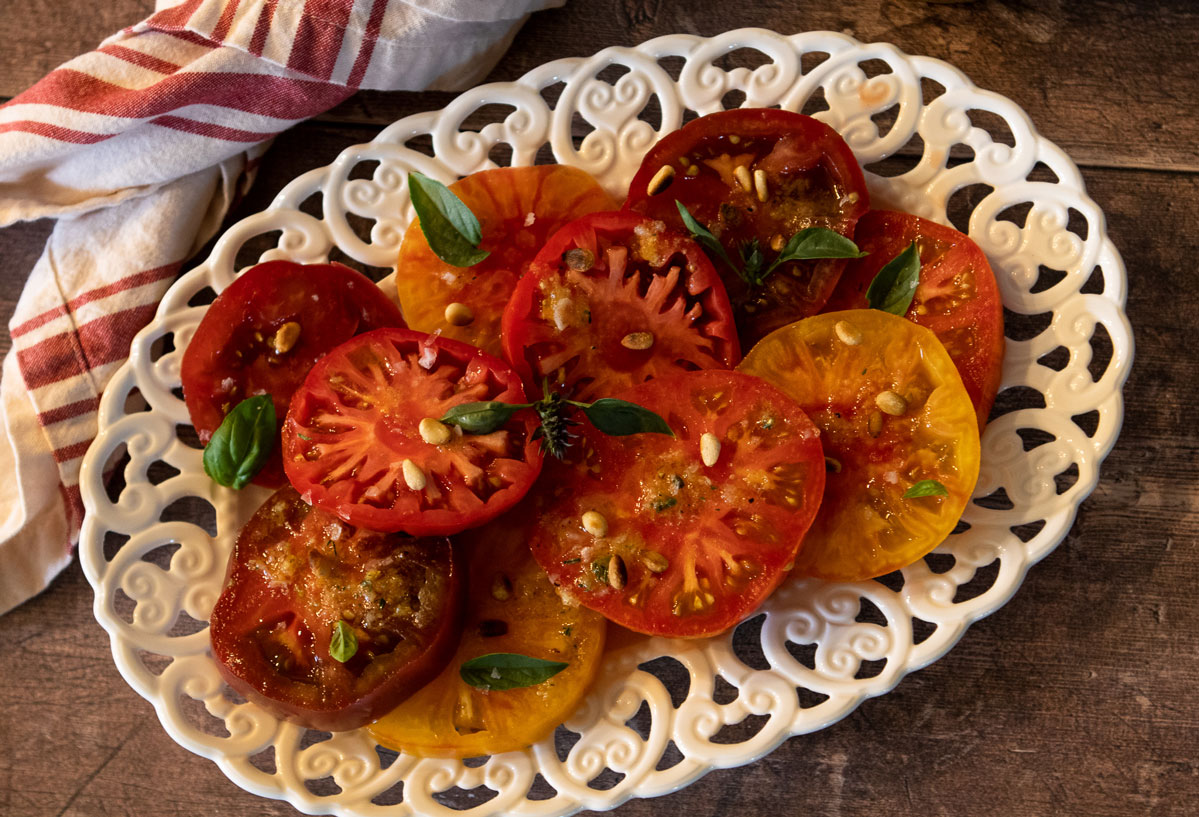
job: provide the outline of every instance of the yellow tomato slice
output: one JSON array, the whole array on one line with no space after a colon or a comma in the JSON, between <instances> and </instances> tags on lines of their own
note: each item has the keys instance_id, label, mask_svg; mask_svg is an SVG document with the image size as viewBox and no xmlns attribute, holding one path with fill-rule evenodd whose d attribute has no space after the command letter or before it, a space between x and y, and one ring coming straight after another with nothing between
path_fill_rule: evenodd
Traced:
<instances>
[{"instance_id":1,"label":"yellow tomato slice","mask_svg":"<svg viewBox=\"0 0 1199 817\"><path fill-rule=\"evenodd\" d=\"M494 522L461 535L458 540L466 548L469 557L467 608L462 640L455 656L440 676L367 728L380 745L422 756L443 757L471 757L521 749L542 738L573 713L597 672L604 646L606 621L601 615L581 606L568 606L562 601L528 548L528 523L516 517L529 515L520 508ZM568 664L567 668L538 685L508 690L482 691L463 682L458 670L465 661L492 653L515 653Z\"/></svg>"},{"instance_id":2,"label":"yellow tomato slice","mask_svg":"<svg viewBox=\"0 0 1199 817\"><path fill-rule=\"evenodd\" d=\"M410 226L402 242L397 263L396 285L402 311L409 327L431 333L439 329L442 335L475 345L494 356L503 356L500 344L500 318L517 282L550 235L566 224L588 213L616 208L616 202L584 171L561 165L501 168L474 173L448 186L479 219L481 230L480 248L491 254L473 267L458 268L441 261L431 250L417 221ZM453 323L447 316L447 307L457 302L469 310L456 309Z\"/></svg>"},{"instance_id":3,"label":"yellow tomato slice","mask_svg":"<svg viewBox=\"0 0 1199 817\"><path fill-rule=\"evenodd\" d=\"M919 559L949 536L966 506L978 476L980 449L977 421L971 400L949 355L931 331L879 310L850 310L819 315L785 326L763 339L745 357L739 369L764 378L797 400L821 430L828 468L823 504L795 562L796 572L831 580L856 581L883 575ZM927 479L943 484L948 495L904 498L906 492Z\"/></svg>"}]
</instances>

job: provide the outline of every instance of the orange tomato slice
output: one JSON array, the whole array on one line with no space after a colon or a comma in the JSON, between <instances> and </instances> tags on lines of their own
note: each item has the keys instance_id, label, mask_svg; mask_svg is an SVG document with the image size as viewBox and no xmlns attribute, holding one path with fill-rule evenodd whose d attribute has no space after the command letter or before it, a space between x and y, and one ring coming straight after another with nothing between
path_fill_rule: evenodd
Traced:
<instances>
[{"instance_id":1,"label":"orange tomato slice","mask_svg":"<svg viewBox=\"0 0 1199 817\"><path fill-rule=\"evenodd\" d=\"M828 471L823 502L794 566L797 572L831 580L856 581L882 575L918 560L945 539L954 528L971 495L979 472L980 449L978 427L972 402L949 355L933 333L902 318L877 310L851 310L818 315L779 329L758 343L744 359L739 369L764 378L797 400L821 430ZM914 485L926 480L936 480L948 490L945 496L903 497Z\"/></svg>"},{"instance_id":2,"label":"orange tomato slice","mask_svg":"<svg viewBox=\"0 0 1199 817\"><path fill-rule=\"evenodd\" d=\"M488 169L468 176L448 186L479 219L482 237L479 247L492 253L484 260L469 268L454 267L440 260L430 248L417 221L410 226L402 242L397 263L396 285L401 307L409 327L431 333L439 329L442 335L478 346L491 355L501 356L500 318L516 284L549 236L574 219L592 212L612 209L618 204L585 171L558 165ZM445 316L448 305L460 303L468 309L472 319L464 325L453 323Z\"/></svg>"},{"instance_id":3,"label":"orange tomato slice","mask_svg":"<svg viewBox=\"0 0 1199 817\"><path fill-rule=\"evenodd\" d=\"M445 757L470 757L521 749L541 739L572 714L597 673L604 646L606 622L602 616L582 606L565 605L528 548L529 522L516 517L529 514L520 508L495 522L457 537L469 558L466 620L459 649L442 674L402 704L367 728L380 745L422 756ZM538 685L514 689L483 691L465 683L458 673L463 662L490 653L515 653L569 664L567 668Z\"/></svg>"}]
</instances>

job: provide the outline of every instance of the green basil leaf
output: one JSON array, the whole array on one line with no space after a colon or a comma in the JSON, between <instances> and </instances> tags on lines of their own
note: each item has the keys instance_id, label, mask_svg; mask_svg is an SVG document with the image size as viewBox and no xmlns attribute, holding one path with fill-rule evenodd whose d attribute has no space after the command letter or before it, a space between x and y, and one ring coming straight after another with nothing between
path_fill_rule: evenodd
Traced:
<instances>
[{"instance_id":1,"label":"green basil leaf","mask_svg":"<svg viewBox=\"0 0 1199 817\"><path fill-rule=\"evenodd\" d=\"M637 404L613 398L602 398L581 409L593 426L603 433L613 436L624 436L640 433L659 433L675 436L668 425L659 415Z\"/></svg>"},{"instance_id":2,"label":"green basil leaf","mask_svg":"<svg viewBox=\"0 0 1199 817\"><path fill-rule=\"evenodd\" d=\"M903 495L904 499L938 496L948 496L948 490L943 484L936 480L926 479L918 482L911 486Z\"/></svg>"},{"instance_id":3,"label":"green basil leaf","mask_svg":"<svg viewBox=\"0 0 1199 817\"><path fill-rule=\"evenodd\" d=\"M731 269L741 275L741 270L732 262L719 240L706 228L697 221L680 201L676 200L676 206L686 228L694 240L710 255L714 255L721 260Z\"/></svg>"},{"instance_id":4,"label":"green basil leaf","mask_svg":"<svg viewBox=\"0 0 1199 817\"><path fill-rule=\"evenodd\" d=\"M481 240L481 228L477 219L467 206L443 184L414 171L408 174L410 196L418 217L421 228L431 249L443 262L458 267L469 267L488 257L489 252L478 249L478 245Z\"/></svg>"},{"instance_id":5,"label":"green basil leaf","mask_svg":"<svg viewBox=\"0 0 1199 817\"><path fill-rule=\"evenodd\" d=\"M852 259L864 257L869 254L861 251L852 240L830 229L818 227L805 228L793 235L774 262L778 264L798 260L827 259Z\"/></svg>"},{"instance_id":6,"label":"green basil leaf","mask_svg":"<svg viewBox=\"0 0 1199 817\"><path fill-rule=\"evenodd\" d=\"M358 647L358 639L351 626L343 620L338 620L334 626L332 632L329 651L332 658L342 663L349 661L356 654Z\"/></svg>"},{"instance_id":7,"label":"green basil leaf","mask_svg":"<svg viewBox=\"0 0 1199 817\"><path fill-rule=\"evenodd\" d=\"M868 288L866 295L869 307L900 316L905 315L911 304L919 281L920 263L919 250L914 240L907 248L880 269Z\"/></svg>"},{"instance_id":8,"label":"green basil leaf","mask_svg":"<svg viewBox=\"0 0 1199 817\"><path fill-rule=\"evenodd\" d=\"M519 654L507 653L493 653L468 660L461 665L459 673L463 681L472 686L485 691L514 689L537 685L549 679L567 667L567 663L539 659Z\"/></svg>"},{"instance_id":9,"label":"green basil leaf","mask_svg":"<svg viewBox=\"0 0 1199 817\"><path fill-rule=\"evenodd\" d=\"M761 251L760 244L757 239L753 239L741 245L740 252L743 264L741 276L746 282L752 285L761 285L766 277L773 269L774 264L763 273L764 257Z\"/></svg>"},{"instance_id":10,"label":"green basil leaf","mask_svg":"<svg viewBox=\"0 0 1199 817\"><path fill-rule=\"evenodd\" d=\"M274 447L277 434L275 410L271 396L264 394L243 400L226 416L205 447L202 460L205 472L219 484L240 490L255 476L265 463Z\"/></svg>"},{"instance_id":11,"label":"green basil leaf","mask_svg":"<svg viewBox=\"0 0 1199 817\"><path fill-rule=\"evenodd\" d=\"M442 423L456 425L462 428L465 432L473 434L487 434L499 429L512 417L515 412L523 408L528 408L530 404L511 404L498 401L485 401L461 404L451 407L440 420Z\"/></svg>"}]
</instances>

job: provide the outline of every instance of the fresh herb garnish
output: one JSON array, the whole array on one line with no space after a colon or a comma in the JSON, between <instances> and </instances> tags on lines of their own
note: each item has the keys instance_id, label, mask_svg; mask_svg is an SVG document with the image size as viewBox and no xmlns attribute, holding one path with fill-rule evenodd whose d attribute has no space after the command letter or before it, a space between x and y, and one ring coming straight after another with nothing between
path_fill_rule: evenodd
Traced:
<instances>
[{"instance_id":1,"label":"fresh herb garnish","mask_svg":"<svg viewBox=\"0 0 1199 817\"><path fill-rule=\"evenodd\" d=\"M607 585L609 580L609 570L608 566L609 562L606 560L594 560L591 565L591 569L592 573L598 582L602 585Z\"/></svg>"},{"instance_id":2,"label":"fresh herb garnish","mask_svg":"<svg viewBox=\"0 0 1199 817\"><path fill-rule=\"evenodd\" d=\"M930 479L926 479L918 482L911 486L903 495L904 499L938 496L947 496L949 492L943 484L936 480Z\"/></svg>"},{"instance_id":3,"label":"fresh herb garnish","mask_svg":"<svg viewBox=\"0 0 1199 817\"><path fill-rule=\"evenodd\" d=\"M672 496L664 496L660 495L650 502L652 507L656 512L662 512L678 504L678 499Z\"/></svg>"},{"instance_id":4,"label":"fresh herb garnish","mask_svg":"<svg viewBox=\"0 0 1199 817\"><path fill-rule=\"evenodd\" d=\"M657 414L637 404L612 398L602 398L591 403L568 400L559 393L551 391L546 382L542 399L532 403L516 404L492 401L461 404L453 407L441 418L441 423L457 425L470 434L487 434L499 429L520 409L533 409L541 421L533 439L540 439L543 451L559 459L564 458L567 449L577 436L570 431L570 427L579 424L569 413L572 407L580 410L596 429L611 436L626 436L639 433L660 433L674 436L670 426Z\"/></svg>"},{"instance_id":5,"label":"fresh herb garnish","mask_svg":"<svg viewBox=\"0 0 1199 817\"><path fill-rule=\"evenodd\" d=\"M358 648L358 639L351 626L344 621L339 619L334 625L331 636L329 651L332 658L342 663L349 661L356 653Z\"/></svg>"},{"instance_id":6,"label":"fresh herb garnish","mask_svg":"<svg viewBox=\"0 0 1199 817\"><path fill-rule=\"evenodd\" d=\"M418 217L421 229L432 251L445 263L458 267L469 267L488 257L489 252L478 249L481 238L481 226L473 213L458 197L443 184L413 170L407 175L411 200Z\"/></svg>"},{"instance_id":7,"label":"fresh herb garnish","mask_svg":"<svg viewBox=\"0 0 1199 817\"><path fill-rule=\"evenodd\" d=\"M774 260L767 265L759 241L755 238L740 245L740 265L733 262L718 239L706 228L698 222L681 202L676 199L676 205L684 224L694 240L711 255L722 261L751 287L763 285L767 277L783 264L799 260L834 259L851 259L863 257L868 253L861 252L853 241L830 229L818 227L806 228L792 235Z\"/></svg>"},{"instance_id":8,"label":"fresh herb garnish","mask_svg":"<svg viewBox=\"0 0 1199 817\"><path fill-rule=\"evenodd\" d=\"M277 433L274 405L270 395L263 394L243 400L226 416L205 447L202 459L204 471L217 483L237 489L244 487L261 469L272 451Z\"/></svg>"},{"instance_id":9,"label":"fresh herb garnish","mask_svg":"<svg viewBox=\"0 0 1199 817\"><path fill-rule=\"evenodd\" d=\"M919 280L919 273L921 268L919 250L914 240L907 248L881 268L867 289L866 296L869 307L900 316L905 315L911 305Z\"/></svg>"},{"instance_id":10,"label":"fresh herb garnish","mask_svg":"<svg viewBox=\"0 0 1199 817\"><path fill-rule=\"evenodd\" d=\"M507 653L492 653L468 660L460 666L459 674L464 682L483 691L499 691L533 686L542 683L568 667L567 663L545 660L519 654Z\"/></svg>"}]
</instances>

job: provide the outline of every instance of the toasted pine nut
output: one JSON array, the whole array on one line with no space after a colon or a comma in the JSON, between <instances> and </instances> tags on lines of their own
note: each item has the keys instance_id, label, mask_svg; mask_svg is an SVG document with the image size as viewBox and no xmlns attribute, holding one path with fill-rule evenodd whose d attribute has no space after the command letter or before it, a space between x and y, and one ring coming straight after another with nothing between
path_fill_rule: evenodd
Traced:
<instances>
[{"instance_id":1,"label":"toasted pine nut","mask_svg":"<svg viewBox=\"0 0 1199 817\"><path fill-rule=\"evenodd\" d=\"M445 318L448 323L455 326L466 326L473 322L474 318L474 312L466 305L459 302L453 302L446 307L445 312Z\"/></svg>"},{"instance_id":2,"label":"toasted pine nut","mask_svg":"<svg viewBox=\"0 0 1199 817\"><path fill-rule=\"evenodd\" d=\"M451 432L448 426L436 419L431 417L425 417L420 422L418 426L419 433L423 441L432 445L443 445L450 441L451 436Z\"/></svg>"},{"instance_id":3,"label":"toasted pine nut","mask_svg":"<svg viewBox=\"0 0 1199 817\"><path fill-rule=\"evenodd\" d=\"M715 465L719 459L721 451L721 442L713 433L704 433L700 439L700 448L701 458L704 465L710 467Z\"/></svg>"},{"instance_id":4,"label":"toasted pine nut","mask_svg":"<svg viewBox=\"0 0 1199 817\"><path fill-rule=\"evenodd\" d=\"M654 175L647 186L647 194L652 196L664 191L671 183L675 175L675 171L672 165L663 165Z\"/></svg>"},{"instance_id":5,"label":"toasted pine nut","mask_svg":"<svg viewBox=\"0 0 1199 817\"><path fill-rule=\"evenodd\" d=\"M627 580L627 570L623 559L618 555L614 554L609 561L607 567L607 576L609 585L616 590L622 590L626 586Z\"/></svg>"},{"instance_id":6,"label":"toasted pine nut","mask_svg":"<svg viewBox=\"0 0 1199 817\"><path fill-rule=\"evenodd\" d=\"M401 464L403 475L405 482L410 489L414 491L423 491L427 484L427 479L425 474L419 466L410 459L404 459Z\"/></svg>"},{"instance_id":7,"label":"toasted pine nut","mask_svg":"<svg viewBox=\"0 0 1199 817\"><path fill-rule=\"evenodd\" d=\"M862 341L862 334L854 325L844 320L838 320L834 326L834 331L838 338L844 343L849 346L854 346L859 345Z\"/></svg>"},{"instance_id":8,"label":"toasted pine nut","mask_svg":"<svg viewBox=\"0 0 1199 817\"><path fill-rule=\"evenodd\" d=\"M300 337L301 327L297 322L289 321L280 326L272 340L272 345L276 354L284 354L292 349Z\"/></svg>"},{"instance_id":9,"label":"toasted pine nut","mask_svg":"<svg viewBox=\"0 0 1199 817\"><path fill-rule=\"evenodd\" d=\"M877 395L875 399L875 404L884 412L893 416L901 416L907 411L907 402L902 396L891 390L885 390Z\"/></svg>"},{"instance_id":10,"label":"toasted pine nut","mask_svg":"<svg viewBox=\"0 0 1199 817\"><path fill-rule=\"evenodd\" d=\"M633 332L624 336L621 341L621 345L625 348L632 350L646 350L652 347L654 343L654 337L652 333L648 332Z\"/></svg>"},{"instance_id":11,"label":"toasted pine nut","mask_svg":"<svg viewBox=\"0 0 1199 817\"><path fill-rule=\"evenodd\" d=\"M582 528L588 533L594 536L602 538L606 536L608 531L608 524L606 518L598 512L593 510L590 510L583 513L581 517Z\"/></svg>"},{"instance_id":12,"label":"toasted pine nut","mask_svg":"<svg viewBox=\"0 0 1199 817\"><path fill-rule=\"evenodd\" d=\"M750 192L753 185L747 165L738 165L734 170L734 176L744 192Z\"/></svg>"},{"instance_id":13,"label":"toasted pine nut","mask_svg":"<svg viewBox=\"0 0 1199 817\"><path fill-rule=\"evenodd\" d=\"M760 202L765 202L768 198L769 193L766 174L762 169L756 169L753 174L753 181L757 197Z\"/></svg>"}]
</instances>

